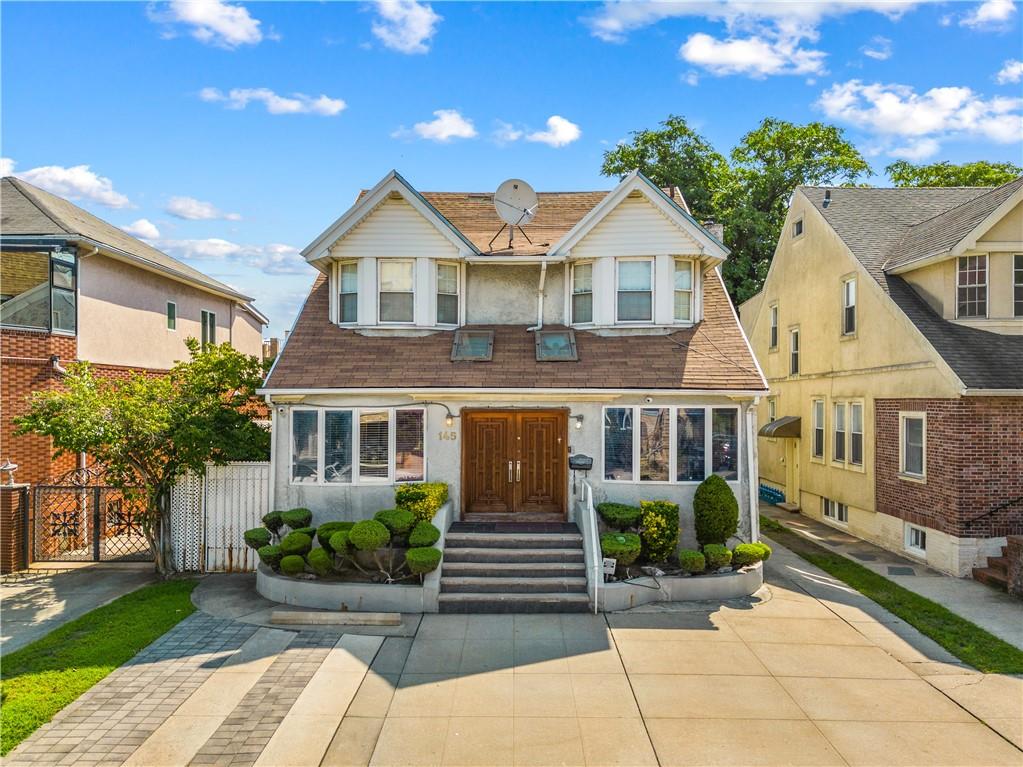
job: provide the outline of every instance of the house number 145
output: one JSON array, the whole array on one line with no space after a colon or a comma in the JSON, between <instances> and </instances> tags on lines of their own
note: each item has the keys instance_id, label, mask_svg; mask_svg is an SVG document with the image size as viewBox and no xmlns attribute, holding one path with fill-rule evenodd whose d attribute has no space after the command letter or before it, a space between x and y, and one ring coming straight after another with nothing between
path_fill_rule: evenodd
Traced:
<instances>
[{"instance_id":1,"label":"house number 145","mask_svg":"<svg viewBox=\"0 0 1023 767\"><path fill-rule=\"evenodd\" d=\"M446 441L453 441L457 440L457 432L452 430L453 431L439 431L438 436L439 440Z\"/></svg>"}]
</instances>

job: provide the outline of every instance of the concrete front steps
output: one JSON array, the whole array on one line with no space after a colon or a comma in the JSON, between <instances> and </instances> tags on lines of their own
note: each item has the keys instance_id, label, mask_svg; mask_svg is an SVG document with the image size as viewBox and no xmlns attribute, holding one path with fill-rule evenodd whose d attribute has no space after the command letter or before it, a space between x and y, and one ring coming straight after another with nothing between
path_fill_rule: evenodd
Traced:
<instances>
[{"instance_id":1,"label":"concrete front steps","mask_svg":"<svg viewBox=\"0 0 1023 767\"><path fill-rule=\"evenodd\" d=\"M1009 561L1007 547L1003 545L1000 557L988 557L986 568L973 568L972 575L974 580L1002 591L1008 591L1008 575Z\"/></svg>"},{"instance_id":2,"label":"concrete front steps","mask_svg":"<svg viewBox=\"0 0 1023 767\"><path fill-rule=\"evenodd\" d=\"M459 522L453 525L445 540L444 565L440 584L439 607L441 613L586 612L590 610L581 535L574 524L550 525L510 524L494 525Z\"/></svg>"}]
</instances>

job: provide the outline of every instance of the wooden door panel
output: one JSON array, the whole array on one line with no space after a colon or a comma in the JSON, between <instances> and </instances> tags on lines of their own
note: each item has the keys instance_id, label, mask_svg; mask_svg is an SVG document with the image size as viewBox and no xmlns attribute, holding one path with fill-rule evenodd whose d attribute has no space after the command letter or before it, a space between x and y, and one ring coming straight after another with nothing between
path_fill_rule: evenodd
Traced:
<instances>
[{"instance_id":1,"label":"wooden door panel","mask_svg":"<svg viewBox=\"0 0 1023 767\"><path fill-rule=\"evenodd\" d=\"M562 413L520 414L518 418L519 455L516 460L521 461L521 478L518 484L516 511L563 513L564 479L564 435L565 419Z\"/></svg>"},{"instance_id":2,"label":"wooden door panel","mask_svg":"<svg viewBox=\"0 0 1023 767\"><path fill-rule=\"evenodd\" d=\"M513 508L514 484L509 480L508 465L512 459L512 448L514 437L514 417L508 414L472 414L467 419L466 453L463 459L467 461L467 500L466 507L468 512L510 512Z\"/></svg>"}]
</instances>

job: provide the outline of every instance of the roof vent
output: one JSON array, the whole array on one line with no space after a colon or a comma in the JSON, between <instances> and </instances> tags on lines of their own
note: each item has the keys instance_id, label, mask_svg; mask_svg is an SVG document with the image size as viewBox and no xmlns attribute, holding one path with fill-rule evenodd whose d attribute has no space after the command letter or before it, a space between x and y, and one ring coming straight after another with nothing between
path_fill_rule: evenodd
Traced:
<instances>
[{"instance_id":1,"label":"roof vent","mask_svg":"<svg viewBox=\"0 0 1023 767\"><path fill-rule=\"evenodd\" d=\"M831 190L825 190L824 199L822 206L825 208L828 208L831 202Z\"/></svg>"}]
</instances>

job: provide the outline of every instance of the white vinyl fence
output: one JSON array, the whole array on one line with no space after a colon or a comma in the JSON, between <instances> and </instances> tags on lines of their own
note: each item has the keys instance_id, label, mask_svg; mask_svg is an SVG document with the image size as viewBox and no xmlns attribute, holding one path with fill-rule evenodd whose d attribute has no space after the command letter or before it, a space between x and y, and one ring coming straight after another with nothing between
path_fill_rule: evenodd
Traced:
<instances>
[{"instance_id":1,"label":"white vinyl fence","mask_svg":"<svg viewBox=\"0 0 1023 767\"><path fill-rule=\"evenodd\" d=\"M171 491L170 559L172 568L180 572L242 572L255 570L258 559L254 550L246 546L243 540L243 531L260 526L262 516L269 511L269 486L270 466L268 462L236 462L222 466L208 465L205 477L187 476Z\"/></svg>"}]
</instances>

